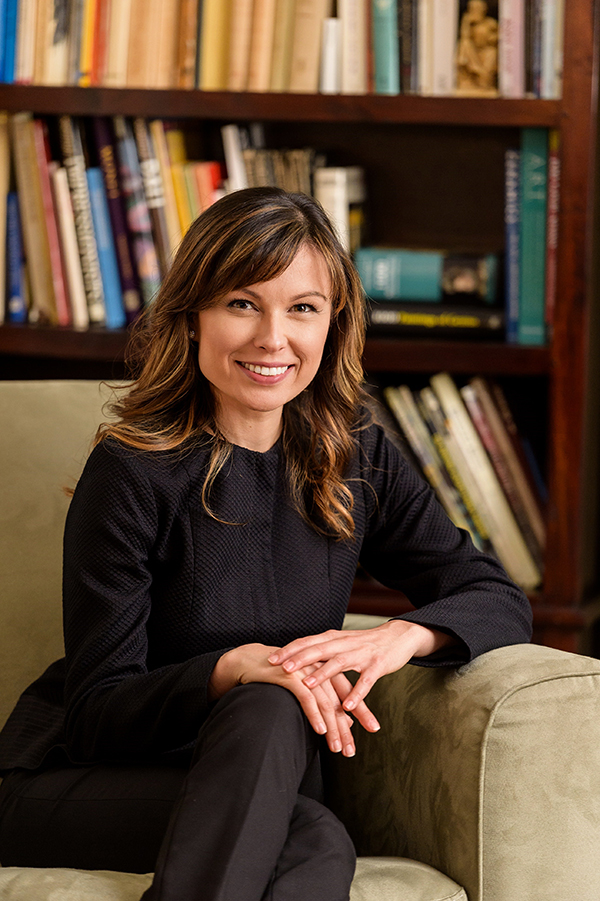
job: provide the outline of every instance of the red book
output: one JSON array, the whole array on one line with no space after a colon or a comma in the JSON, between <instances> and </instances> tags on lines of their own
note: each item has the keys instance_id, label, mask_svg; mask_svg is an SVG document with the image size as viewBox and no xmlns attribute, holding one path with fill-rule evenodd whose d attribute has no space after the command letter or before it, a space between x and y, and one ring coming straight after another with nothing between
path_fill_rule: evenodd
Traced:
<instances>
[{"instance_id":1,"label":"red book","mask_svg":"<svg viewBox=\"0 0 600 901\"><path fill-rule=\"evenodd\" d=\"M48 144L46 123L40 119L34 119L34 133L35 149L40 181L49 250L58 324L62 326L69 326L72 320L68 298L56 218L49 171L49 163L50 157Z\"/></svg>"},{"instance_id":2,"label":"red book","mask_svg":"<svg viewBox=\"0 0 600 901\"><path fill-rule=\"evenodd\" d=\"M90 77L90 82L92 86L100 86L103 84L106 70L108 51L108 36L110 25L110 11L112 0L97 0L95 15L93 46L92 49L92 61Z\"/></svg>"}]
</instances>

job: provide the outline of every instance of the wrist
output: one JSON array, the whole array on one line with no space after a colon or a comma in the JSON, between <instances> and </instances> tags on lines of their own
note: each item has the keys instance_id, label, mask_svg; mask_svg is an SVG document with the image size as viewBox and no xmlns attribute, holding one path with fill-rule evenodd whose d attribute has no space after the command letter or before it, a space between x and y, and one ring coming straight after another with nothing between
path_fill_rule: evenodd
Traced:
<instances>
[{"instance_id":1,"label":"wrist","mask_svg":"<svg viewBox=\"0 0 600 901\"><path fill-rule=\"evenodd\" d=\"M207 694L209 703L217 701L225 694L239 683L237 672L236 659L238 648L234 648L221 655L213 668L208 684Z\"/></svg>"},{"instance_id":2,"label":"wrist","mask_svg":"<svg viewBox=\"0 0 600 901\"><path fill-rule=\"evenodd\" d=\"M404 620L391 620L388 625L403 632L405 638L409 639L412 646L412 657L425 657L433 654L445 648L456 644L456 639L451 635L431 627L424 626L420 624L408 622Z\"/></svg>"}]
</instances>

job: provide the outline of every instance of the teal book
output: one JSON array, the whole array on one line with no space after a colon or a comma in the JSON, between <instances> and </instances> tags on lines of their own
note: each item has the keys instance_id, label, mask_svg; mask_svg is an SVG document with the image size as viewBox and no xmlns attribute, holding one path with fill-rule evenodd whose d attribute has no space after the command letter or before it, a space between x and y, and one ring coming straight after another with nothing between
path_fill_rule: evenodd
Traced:
<instances>
[{"instance_id":1,"label":"teal book","mask_svg":"<svg viewBox=\"0 0 600 901\"><path fill-rule=\"evenodd\" d=\"M544 345L546 341L545 312L546 230L547 206L547 182L549 149L547 129L525 128L521 132L520 211L521 232L520 245L521 268L518 325L518 343L522 345Z\"/></svg>"},{"instance_id":2,"label":"teal book","mask_svg":"<svg viewBox=\"0 0 600 901\"><path fill-rule=\"evenodd\" d=\"M401 249L366 247L356 251L354 260L366 293L371 298L375 300L395 299L433 302L442 300L442 281L444 254L437 251L417 251Z\"/></svg>"},{"instance_id":3,"label":"teal book","mask_svg":"<svg viewBox=\"0 0 600 901\"><path fill-rule=\"evenodd\" d=\"M371 0L372 8L372 45L374 61L374 89L376 94L395 95L400 93L400 65L398 23L398 5L397 0Z\"/></svg>"}]
</instances>

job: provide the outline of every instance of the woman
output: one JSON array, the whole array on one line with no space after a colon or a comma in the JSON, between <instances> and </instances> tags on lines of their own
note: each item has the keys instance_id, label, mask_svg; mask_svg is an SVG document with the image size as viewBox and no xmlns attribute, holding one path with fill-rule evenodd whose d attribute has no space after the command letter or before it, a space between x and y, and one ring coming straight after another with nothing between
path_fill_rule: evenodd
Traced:
<instances>
[{"instance_id":1,"label":"woman","mask_svg":"<svg viewBox=\"0 0 600 901\"><path fill-rule=\"evenodd\" d=\"M141 335L139 376L114 408L118 418L101 429L70 506L65 532L64 575L65 660L53 665L21 698L0 739L0 766L7 775L0 791L0 858L1 864L156 871L145 901L297 899L347 901L355 854L343 826L321 802L319 750L322 735L331 752L354 755L350 713L371 733L380 727L364 700L375 680L410 661L428 665L457 665L493 647L529 640L530 612L526 599L495 561L475 550L468 537L449 522L428 487L415 475L367 412L361 388L365 305L358 277L321 208L309 198L264 187L231 194L206 211L188 231ZM367 632L340 632L358 562L384 583L405 591L418 609ZM350 669L361 673L354 689L343 674Z\"/></svg>"}]
</instances>

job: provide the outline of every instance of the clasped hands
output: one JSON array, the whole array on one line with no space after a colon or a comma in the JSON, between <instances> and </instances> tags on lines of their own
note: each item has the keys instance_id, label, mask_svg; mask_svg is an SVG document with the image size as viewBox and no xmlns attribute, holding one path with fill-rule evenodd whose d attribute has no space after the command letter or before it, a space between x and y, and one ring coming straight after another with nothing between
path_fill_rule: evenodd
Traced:
<instances>
[{"instance_id":1,"label":"clasped hands","mask_svg":"<svg viewBox=\"0 0 600 901\"><path fill-rule=\"evenodd\" d=\"M325 736L330 750L350 757L355 755L355 745L351 731L353 715L368 732L377 732L381 726L363 699L381 676L398 670L413 657L426 656L453 642L451 637L436 630L401 620L392 620L372 629L340 631L334 630L294 640L281 649L256 643L244 645L227 652L217 662L211 677L209 689L212 698L216 700L236 685L252 682L267 682L281 685L295 695L314 730ZM344 674L350 670L360 674L354 687Z\"/></svg>"}]
</instances>

